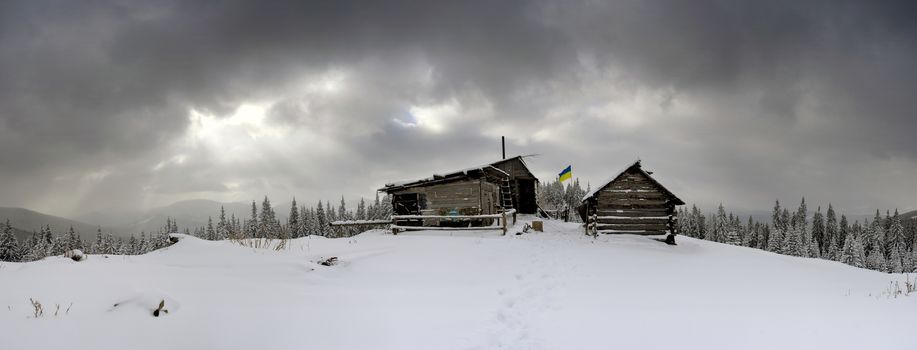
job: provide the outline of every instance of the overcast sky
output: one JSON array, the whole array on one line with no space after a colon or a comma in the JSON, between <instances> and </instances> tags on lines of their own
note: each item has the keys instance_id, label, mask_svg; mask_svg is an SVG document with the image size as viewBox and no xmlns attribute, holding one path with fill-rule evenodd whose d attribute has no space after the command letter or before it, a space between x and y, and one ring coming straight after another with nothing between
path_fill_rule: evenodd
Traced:
<instances>
[{"instance_id":1,"label":"overcast sky","mask_svg":"<svg viewBox=\"0 0 917 350\"><path fill-rule=\"evenodd\" d=\"M580 181L597 184L637 158L684 201L710 207L721 201L735 210L769 209L778 198L795 205L804 194L812 207L831 201L844 212L867 213L878 208L917 208L917 3L910 1L421 1L360 3L345 1L173 1L0 1L0 206L20 206L59 215L74 215L97 210L143 209L193 197L235 202L270 196L275 201L370 197L387 181L418 178L500 159L500 135L506 135L508 154L539 154L528 162L538 176L547 181L569 164Z\"/></svg>"}]
</instances>

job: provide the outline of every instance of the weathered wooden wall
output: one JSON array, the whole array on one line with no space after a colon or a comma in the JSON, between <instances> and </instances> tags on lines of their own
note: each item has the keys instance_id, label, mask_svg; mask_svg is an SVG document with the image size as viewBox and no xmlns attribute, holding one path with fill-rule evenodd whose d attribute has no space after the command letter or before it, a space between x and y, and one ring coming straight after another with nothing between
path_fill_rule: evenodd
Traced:
<instances>
[{"instance_id":1,"label":"weathered wooden wall","mask_svg":"<svg viewBox=\"0 0 917 350\"><path fill-rule=\"evenodd\" d=\"M656 235L674 233L675 205L671 203L669 196L657 186L640 171L627 171L617 179L601 190L597 192L587 204L589 215L598 233L618 233Z\"/></svg>"},{"instance_id":2,"label":"weathered wooden wall","mask_svg":"<svg viewBox=\"0 0 917 350\"><path fill-rule=\"evenodd\" d=\"M524 180L530 180L537 181L519 157L515 157L491 164L510 175L510 185L514 206L520 213L529 214L535 214L536 193L534 184ZM521 184L519 180L523 180L525 186L531 187L526 191L520 191ZM520 197L523 195L527 196L526 198Z\"/></svg>"},{"instance_id":3,"label":"weathered wooden wall","mask_svg":"<svg viewBox=\"0 0 917 350\"><path fill-rule=\"evenodd\" d=\"M496 214L495 205L499 188L496 184L478 179L473 180L464 180L441 184L413 187L391 192L392 194L417 193L424 194L426 202L421 214L426 215L436 215L441 210L449 210L454 209L458 210L475 208L480 210L479 214Z\"/></svg>"}]
</instances>

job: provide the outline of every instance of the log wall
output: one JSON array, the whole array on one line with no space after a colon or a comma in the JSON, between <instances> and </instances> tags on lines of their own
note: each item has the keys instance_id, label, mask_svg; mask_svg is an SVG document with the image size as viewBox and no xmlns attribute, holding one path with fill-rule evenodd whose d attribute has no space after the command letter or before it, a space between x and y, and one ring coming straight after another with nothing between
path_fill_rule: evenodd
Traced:
<instances>
[{"instance_id":1,"label":"log wall","mask_svg":"<svg viewBox=\"0 0 917 350\"><path fill-rule=\"evenodd\" d=\"M675 233L675 205L671 202L671 198L642 173L638 171L627 171L616 180L599 191L587 202L587 211L589 218L589 223L588 227L596 233L657 235Z\"/></svg>"}]
</instances>

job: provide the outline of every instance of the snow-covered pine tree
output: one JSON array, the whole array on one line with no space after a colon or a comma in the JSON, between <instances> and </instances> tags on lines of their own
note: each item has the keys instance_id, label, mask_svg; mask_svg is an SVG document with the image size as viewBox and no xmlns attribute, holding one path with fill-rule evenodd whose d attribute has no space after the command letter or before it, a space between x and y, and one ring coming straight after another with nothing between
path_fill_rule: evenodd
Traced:
<instances>
[{"instance_id":1,"label":"snow-covered pine tree","mask_svg":"<svg viewBox=\"0 0 917 350\"><path fill-rule=\"evenodd\" d=\"M56 256L64 254L68 249L68 244L67 240L64 236L60 235L55 235L53 238L52 243L49 248L49 256Z\"/></svg>"},{"instance_id":2,"label":"snow-covered pine tree","mask_svg":"<svg viewBox=\"0 0 917 350\"><path fill-rule=\"evenodd\" d=\"M361 197L357 207L356 216L356 220L368 220L367 210L366 205L365 198Z\"/></svg>"},{"instance_id":3,"label":"snow-covered pine tree","mask_svg":"<svg viewBox=\"0 0 917 350\"><path fill-rule=\"evenodd\" d=\"M804 249L802 238L802 233L800 227L797 225L792 225L792 227L786 232L781 249L781 253L783 254L795 256L803 256L805 248Z\"/></svg>"},{"instance_id":4,"label":"snow-covered pine tree","mask_svg":"<svg viewBox=\"0 0 917 350\"><path fill-rule=\"evenodd\" d=\"M18 240L14 234L9 219L7 219L0 229L0 261L17 262L21 260L21 252Z\"/></svg>"},{"instance_id":5,"label":"snow-covered pine tree","mask_svg":"<svg viewBox=\"0 0 917 350\"><path fill-rule=\"evenodd\" d=\"M231 223L227 221L226 215L225 214L225 210L223 206L221 206L219 219L217 223L215 232L216 234L215 240L224 240L230 236Z\"/></svg>"},{"instance_id":6,"label":"snow-covered pine tree","mask_svg":"<svg viewBox=\"0 0 917 350\"><path fill-rule=\"evenodd\" d=\"M801 201L800 205L795 214L793 220L792 225L799 226L801 230L806 230L808 223L808 215L806 202L804 196Z\"/></svg>"},{"instance_id":7,"label":"snow-covered pine tree","mask_svg":"<svg viewBox=\"0 0 917 350\"><path fill-rule=\"evenodd\" d=\"M338 215L335 220L349 220L350 218L347 211L344 196L342 195L341 197L340 204L337 211Z\"/></svg>"},{"instance_id":8,"label":"snow-covered pine tree","mask_svg":"<svg viewBox=\"0 0 917 350\"><path fill-rule=\"evenodd\" d=\"M311 223L308 210L306 208L304 204L298 208L299 212L299 224L300 228L298 229L301 237L303 237L311 234L310 231Z\"/></svg>"},{"instance_id":9,"label":"snow-covered pine tree","mask_svg":"<svg viewBox=\"0 0 917 350\"><path fill-rule=\"evenodd\" d=\"M107 254L112 255L118 253L117 244L113 235L109 232L103 239L102 250L101 254Z\"/></svg>"},{"instance_id":10,"label":"snow-covered pine tree","mask_svg":"<svg viewBox=\"0 0 917 350\"><path fill-rule=\"evenodd\" d=\"M838 248L837 244L838 240L837 236L838 234L838 225L836 213L831 203L829 203L825 220L825 239L826 245L822 245L822 252L833 258L831 251L835 252Z\"/></svg>"},{"instance_id":11,"label":"snow-covered pine tree","mask_svg":"<svg viewBox=\"0 0 917 350\"><path fill-rule=\"evenodd\" d=\"M274 232L274 220L275 222L274 212L271 206L271 203L266 195L262 203L261 212L259 219L258 235L255 237L262 238L277 238L277 232Z\"/></svg>"},{"instance_id":12,"label":"snow-covered pine tree","mask_svg":"<svg viewBox=\"0 0 917 350\"><path fill-rule=\"evenodd\" d=\"M711 236L709 240L722 243L726 241L726 237L728 228L730 221L725 211L724 207L721 202L718 207L714 225L713 230Z\"/></svg>"},{"instance_id":13,"label":"snow-covered pine tree","mask_svg":"<svg viewBox=\"0 0 917 350\"><path fill-rule=\"evenodd\" d=\"M850 231L850 227L846 215L841 215L840 223L839 224L837 234L837 243L840 248L845 242L845 240L848 235Z\"/></svg>"},{"instance_id":14,"label":"snow-covered pine tree","mask_svg":"<svg viewBox=\"0 0 917 350\"><path fill-rule=\"evenodd\" d=\"M140 238L139 238L137 246L137 250L136 254L141 255L146 253L150 251L149 248L149 241L146 236L145 232L141 232Z\"/></svg>"},{"instance_id":15,"label":"snow-covered pine tree","mask_svg":"<svg viewBox=\"0 0 917 350\"><path fill-rule=\"evenodd\" d=\"M855 267L864 268L866 267L866 259L862 243L860 241L859 235L853 234L847 235L841 256L841 262Z\"/></svg>"},{"instance_id":16,"label":"snow-covered pine tree","mask_svg":"<svg viewBox=\"0 0 917 350\"><path fill-rule=\"evenodd\" d=\"M872 250L867 252L867 258L866 262L867 268L874 270L883 272L887 272L887 260L885 256L884 249L880 246L878 242L874 242Z\"/></svg>"},{"instance_id":17,"label":"snow-covered pine tree","mask_svg":"<svg viewBox=\"0 0 917 350\"><path fill-rule=\"evenodd\" d=\"M98 227L96 236L95 240L91 246L88 253L93 254L103 254L102 251L103 236L102 234L101 227Z\"/></svg>"},{"instance_id":18,"label":"snow-covered pine tree","mask_svg":"<svg viewBox=\"0 0 917 350\"><path fill-rule=\"evenodd\" d=\"M208 216L208 220L205 233L204 235L206 240L216 240L216 231L213 224L212 217Z\"/></svg>"},{"instance_id":19,"label":"snow-covered pine tree","mask_svg":"<svg viewBox=\"0 0 917 350\"><path fill-rule=\"evenodd\" d=\"M137 238L133 235L131 235L126 244L122 249L122 254L129 255L137 255L139 251L139 247Z\"/></svg>"},{"instance_id":20,"label":"snow-covered pine tree","mask_svg":"<svg viewBox=\"0 0 917 350\"><path fill-rule=\"evenodd\" d=\"M326 216L322 201L319 200L316 208L315 215L316 218L315 223L315 233L320 236L327 237L328 235L328 217Z\"/></svg>"},{"instance_id":21,"label":"snow-covered pine tree","mask_svg":"<svg viewBox=\"0 0 917 350\"><path fill-rule=\"evenodd\" d=\"M246 223L246 227L244 233L244 238L254 238L258 237L258 230L259 226L258 217L257 207L255 201L252 201L251 216Z\"/></svg>"},{"instance_id":22,"label":"snow-covered pine tree","mask_svg":"<svg viewBox=\"0 0 917 350\"><path fill-rule=\"evenodd\" d=\"M903 273L904 271L903 257L902 252L902 248L896 245L892 247L887 263L888 272L893 273Z\"/></svg>"},{"instance_id":23,"label":"snow-covered pine tree","mask_svg":"<svg viewBox=\"0 0 917 350\"><path fill-rule=\"evenodd\" d=\"M27 262L40 260L46 257L48 248L43 236L43 232L41 233L35 233L29 238L27 246L23 247L24 249L24 254L21 260Z\"/></svg>"},{"instance_id":24,"label":"snow-covered pine tree","mask_svg":"<svg viewBox=\"0 0 917 350\"><path fill-rule=\"evenodd\" d=\"M81 239L72 226L70 226L67 237L66 242L66 250L73 250L77 249L81 250L83 249L82 245L82 241Z\"/></svg>"},{"instance_id":25,"label":"snow-covered pine tree","mask_svg":"<svg viewBox=\"0 0 917 350\"><path fill-rule=\"evenodd\" d=\"M826 235L825 220L821 210L820 206L818 206L816 211L813 216L811 231L811 237L815 242L817 246L821 247L828 246L825 244L826 240ZM816 252L810 252L810 256L820 256L822 252L820 250Z\"/></svg>"},{"instance_id":26,"label":"snow-covered pine tree","mask_svg":"<svg viewBox=\"0 0 917 350\"><path fill-rule=\"evenodd\" d=\"M907 247L907 241L905 233L905 229L901 222L901 219L896 208L894 215L890 218L888 227L886 245L890 254L893 247Z\"/></svg>"},{"instance_id":27,"label":"snow-covered pine tree","mask_svg":"<svg viewBox=\"0 0 917 350\"><path fill-rule=\"evenodd\" d=\"M298 238L302 236L301 229L301 224L299 216L299 209L294 196L291 204L290 213L289 213L286 227L289 234L290 238Z\"/></svg>"}]
</instances>

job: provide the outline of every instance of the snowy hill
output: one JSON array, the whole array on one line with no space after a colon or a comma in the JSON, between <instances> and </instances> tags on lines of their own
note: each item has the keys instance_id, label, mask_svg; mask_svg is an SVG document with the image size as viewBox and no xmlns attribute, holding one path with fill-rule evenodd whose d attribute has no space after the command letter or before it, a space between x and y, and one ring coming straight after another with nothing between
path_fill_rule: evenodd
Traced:
<instances>
[{"instance_id":1,"label":"snowy hill","mask_svg":"<svg viewBox=\"0 0 917 350\"><path fill-rule=\"evenodd\" d=\"M493 232L420 231L394 235L374 230L353 238L329 239L313 236L291 241L287 250L257 249L227 241L211 242L185 236L174 246L141 256L92 256L82 263L54 257L33 263L4 263L0 268L0 323L6 348L147 349L650 349L821 349L907 348L917 342L912 320L917 307L917 295L892 297L886 294L891 281L903 282L906 276L878 273L833 262L784 256L761 251L680 237L678 246L669 246L643 236L615 236L585 237L579 225L548 221L545 232L503 236ZM29 297L43 303L45 316L35 319ZM157 319L150 314L162 299L169 313ZM333 256L340 257L339 265L325 267L314 262Z\"/></svg>"}]
</instances>

